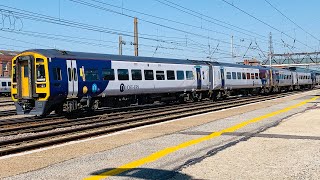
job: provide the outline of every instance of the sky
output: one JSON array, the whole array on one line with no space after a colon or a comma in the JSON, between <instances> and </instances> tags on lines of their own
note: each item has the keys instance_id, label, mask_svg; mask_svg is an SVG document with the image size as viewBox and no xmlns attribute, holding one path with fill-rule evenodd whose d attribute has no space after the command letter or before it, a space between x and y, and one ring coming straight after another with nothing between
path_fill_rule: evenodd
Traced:
<instances>
[{"instance_id":1,"label":"sky","mask_svg":"<svg viewBox=\"0 0 320 180\"><path fill-rule=\"evenodd\" d=\"M125 42L123 49L123 55L134 55L133 36L133 17L138 17L139 47L139 56L161 57L185 59L208 60L227 62L235 62L254 58L262 60L267 58L269 49L269 34L272 33L272 42L274 53L305 52L319 51L320 41L318 10L320 1L316 0L200 0L71 0L7 0L0 1L0 11L2 19L0 23L0 49L21 51L29 49L41 48L50 49L54 48L63 50L112 54L118 54L118 39L120 34ZM276 7L282 14L275 9Z\"/></svg>"}]
</instances>

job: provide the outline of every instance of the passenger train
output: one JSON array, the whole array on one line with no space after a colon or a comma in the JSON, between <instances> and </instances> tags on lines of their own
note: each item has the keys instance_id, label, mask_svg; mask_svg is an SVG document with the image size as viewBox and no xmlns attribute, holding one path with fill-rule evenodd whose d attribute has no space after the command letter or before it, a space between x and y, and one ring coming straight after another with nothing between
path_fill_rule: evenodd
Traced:
<instances>
[{"instance_id":1,"label":"passenger train","mask_svg":"<svg viewBox=\"0 0 320 180\"><path fill-rule=\"evenodd\" d=\"M127 56L63 51L52 49L37 49L25 51L13 58L12 63L12 95L18 114L30 114L44 116L54 111L58 114L80 110L95 110L101 107L113 107L126 106L134 104L148 104L157 101L165 102L193 100L198 101L205 98L216 99L238 94L266 94L305 88L312 88L320 79L318 74L307 71L298 71L257 66L250 66L215 62L175 59Z\"/></svg>"},{"instance_id":2,"label":"passenger train","mask_svg":"<svg viewBox=\"0 0 320 180\"><path fill-rule=\"evenodd\" d=\"M10 96L11 90L11 79L8 77L0 77L0 94L6 96Z\"/></svg>"}]
</instances>

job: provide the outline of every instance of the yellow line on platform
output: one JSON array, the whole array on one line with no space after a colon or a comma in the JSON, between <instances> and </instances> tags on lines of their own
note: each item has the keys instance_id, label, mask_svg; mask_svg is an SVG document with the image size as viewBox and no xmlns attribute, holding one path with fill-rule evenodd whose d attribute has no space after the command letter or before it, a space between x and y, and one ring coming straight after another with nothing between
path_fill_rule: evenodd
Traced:
<instances>
[{"instance_id":1,"label":"yellow line on platform","mask_svg":"<svg viewBox=\"0 0 320 180\"><path fill-rule=\"evenodd\" d=\"M272 117L299 107L311 101L313 101L319 98L320 97L314 97L310 99L288 107L283 109L266 114L243 122L222 130L217 132L214 132L209 135L203 136L199 138L188 141L185 142L178 145L166 148L147 156L143 158L123 165L117 168L92 176L85 178L85 180L97 180L106 178L110 176L114 176L129 170L136 168L145 164L150 163L168 155L181 149L212 139L222 135L224 133L229 132L233 132L242 128L250 124L255 123L264 119Z\"/></svg>"}]
</instances>

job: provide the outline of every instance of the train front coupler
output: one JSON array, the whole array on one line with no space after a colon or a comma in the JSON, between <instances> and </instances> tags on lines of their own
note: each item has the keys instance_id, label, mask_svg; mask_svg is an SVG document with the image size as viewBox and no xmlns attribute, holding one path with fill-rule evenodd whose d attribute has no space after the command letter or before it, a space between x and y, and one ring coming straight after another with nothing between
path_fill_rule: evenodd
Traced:
<instances>
[{"instance_id":1,"label":"train front coupler","mask_svg":"<svg viewBox=\"0 0 320 180\"><path fill-rule=\"evenodd\" d=\"M35 105L35 101L32 99L22 99L18 101L18 103L24 112L28 112L32 110L33 108L34 110Z\"/></svg>"}]
</instances>

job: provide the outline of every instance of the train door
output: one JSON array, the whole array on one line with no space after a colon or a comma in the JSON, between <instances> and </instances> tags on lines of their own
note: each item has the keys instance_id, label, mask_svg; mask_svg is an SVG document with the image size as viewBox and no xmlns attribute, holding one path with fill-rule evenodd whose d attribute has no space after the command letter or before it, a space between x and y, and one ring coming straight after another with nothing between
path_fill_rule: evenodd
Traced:
<instances>
[{"instance_id":1,"label":"train door","mask_svg":"<svg viewBox=\"0 0 320 180\"><path fill-rule=\"evenodd\" d=\"M197 89L201 89L202 83L201 73L201 69L197 67L196 69L197 79Z\"/></svg>"},{"instance_id":2,"label":"train door","mask_svg":"<svg viewBox=\"0 0 320 180\"><path fill-rule=\"evenodd\" d=\"M224 70L221 66L220 72L221 70L221 84L222 82L221 87L223 90L225 86L225 79Z\"/></svg>"},{"instance_id":3,"label":"train door","mask_svg":"<svg viewBox=\"0 0 320 180\"><path fill-rule=\"evenodd\" d=\"M34 74L31 72L34 72L34 60L33 56L21 56L17 58L16 63L16 70L17 86L18 91L17 94L19 99L21 98L28 99L36 96L35 91L35 85Z\"/></svg>"},{"instance_id":4,"label":"train door","mask_svg":"<svg viewBox=\"0 0 320 180\"><path fill-rule=\"evenodd\" d=\"M78 80L77 67L76 60L66 60L67 65L68 83L68 98L73 98L77 97L78 91Z\"/></svg>"},{"instance_id":5,"label":"train door","mask_svg":"<svg viewBox=\"0 0 320 180\"><path fill-rule=\"evenodd\" d=\"M22 61L20 64L21 83L21 88L22 86L21 91L22 97L28 97L30 96L29 87L28 89L29 85L29 70L28 61Z\"/></svg>"}]
</instances>

